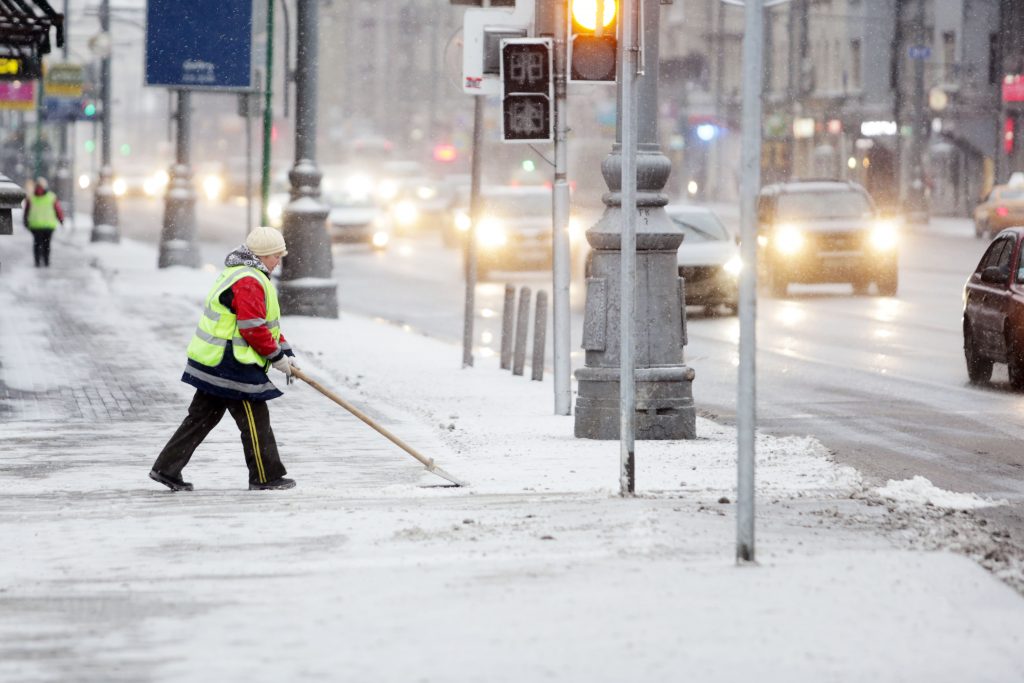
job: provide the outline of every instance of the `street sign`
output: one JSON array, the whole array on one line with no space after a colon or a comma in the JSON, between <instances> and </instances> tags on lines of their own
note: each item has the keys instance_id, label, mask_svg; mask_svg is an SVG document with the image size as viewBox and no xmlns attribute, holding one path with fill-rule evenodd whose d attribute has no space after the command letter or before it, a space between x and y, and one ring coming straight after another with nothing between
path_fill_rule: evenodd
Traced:
<instances>
[{"instance_id":1,"label":"street sign","mask_svg":"<svg viewBox=\"0 0 1024 683\"><path fill-rule=\"evenodd\" d=\"M84 74L84 69L81 64L73 63L57 63L48 66L45 75L44 93L48 97L81 98L83 94Z\"/></svg>"},{"instance_id":2,"label":"street sign","mask_svg":"<svg viewBox=\"0 0 1024 683\"><path fill-rule=\"evenodd\" d=\"M253 0L218 0L217 4L204 0L148 0L147 15L145 70L145 85L192 90L254 90L252 62L253 34Z\"/></svg>"},{"instance_id":3,"label":"street sign","mask_svg":"<svg viewBox=\"0 0 1024 683\"><path fill-rule=\"evenodd\" d=\"M463 32L463 92L472 95L492 95L500 93L499 69L501 41L512 38L525 37L533 20L534 2L520 0L513 11L498 7L467 10L464 15Z\"/></svg>"},{"instance_id":4,"label":"street sign","mask_svg":"<svg viewBox=\"0 0 1024 683\"><path fill-rule=\"evenodd\" d=\"M546 38L502 40L500 74L503 89L502 106L502 136L505 142L544 142L552 140L552 108L553 96L552 73L552 41Z\"/></svg>"},{"instance_id":5,"label":"street sign","mask_svg":"<svg viewBox=\"0 0 1024 683\"><path fill-rule=\"evenodd\" d=\"M39 58L19 55L6 55L0 57L0 80L13 81L39 78L41 74L41 63Z\"/></svg>"},{"instance_id":6,"label":"street sign","mask_svg":"<svg viewBox=\"0 0 1024 683\"><path fill-rule=\"evenodd\" d=\"M1001 86L1002 101L1005 103L1018 102L1024 102L1024 76L1015 74L1005 76Z\"/></svg>"},{"instance_id":7,"label":"street sign","mask_svg":"<svg viewBox=\"0 0 1024 683\"><path fill-rule=\"evenodd\" d=\"M28 111L32 110L36 107L35 87L36 81L0 81L0 109L10 109Z\"/></svg>"},{"instance_id":8,"label":"street sign","mask_svg":"<svg viewBox=\"0 0 1024 683\"><path fill-rule=\"evenodd\" d=\"M91 119L84 112L83 100L81 98L51 97L46 94L44 98L43 119L48 122L72 122Z\"/></svg>"},{"instance_id":9,"label":"street sign","mask_svg":"<svg viewBox=\"0 0 1024 683\"><path fill-rule=\"evenodd\" d=\"M931 50L929 46L923 45L913 45L908 47L908 54L911 59L918 60L925 60L931 57Z\"/></svg>"}]
</instances>

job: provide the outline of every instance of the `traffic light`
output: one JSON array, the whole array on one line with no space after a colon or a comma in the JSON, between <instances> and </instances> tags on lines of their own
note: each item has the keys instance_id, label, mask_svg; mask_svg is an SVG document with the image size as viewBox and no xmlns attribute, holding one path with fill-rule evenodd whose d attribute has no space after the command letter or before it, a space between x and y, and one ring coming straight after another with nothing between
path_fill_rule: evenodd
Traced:
<instances>
[{"instance_id":1,"label":"traffic light","mask_svg":"<svg viewBox=\"0 0 1024 683\"><path fill-rule=\"evenodd\" d=\"M97 112L97 108L94 102L87 100L82 100L81 105L81 118L85 120L91 120L95 118Z\"/></svg>"},{"instance_id":2,"label":"traffic light","mask_svg":"<svg viewBox=\"0 0 1024 683\"><path fill-rule=\"evenodd\" d=\"M502 98L502 135L506 142L542 142L552 140L552 42L547 38L507 40L502 41L500 75L503 89Z\"/></svg>"},{"instance_id":3,"label":"traffic light","mask_svg":"<svg viewBox=\"0 0 1024 683\"><path fill-rule=\"evenodd\" d=\"M618 0L571 0L571 18L569 29L569 82L616 82Z\"/></svg>"}]
</instances>

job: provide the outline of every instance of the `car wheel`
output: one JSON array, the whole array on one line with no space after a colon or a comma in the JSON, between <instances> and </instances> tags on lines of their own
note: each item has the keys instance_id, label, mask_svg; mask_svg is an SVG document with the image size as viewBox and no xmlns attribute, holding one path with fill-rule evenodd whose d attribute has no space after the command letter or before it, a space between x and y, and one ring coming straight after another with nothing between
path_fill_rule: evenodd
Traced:
<instances>
[{"instance_id":1,"label":"car wheel","mask_svg":"<svg viewBox=\"0 0 1024 683\"><path fill-rule=\"evenodd\" d=\"M880 296L896 296L898 288L898 271L896 267L893 267L881 276L877 281L878 292Z\"/></svg>"},{"instance_id":2,"label":"car wheel","mask_svg":"<svg viewBox=\"0 0 1024 683\"><path fill-rule=\"evenodd\" d=\"M776 298L785 298L788 293L788 282L784 275L775 269L769 270L769 290L772 296Z\"/></svg>"},{"instance_id":3,"label":"car wheel","mask_svg":"<svg viewBox=\"0 0 1024 683\"><path fill-rule=\"evenodd\" d=\"M1006 333L1007 362L1008 377L1010 385L1015 389L1020 390L1024 389L1024 357L1020 349L1016 348L1009 333Z\"/></svg>"},{"instance_id":4,"label":"car wheel","mask_svg":"<svg viewBox=\"0 0 1024 683\"><path fill-rule=\"evenodd\" d=\"M987 227L983 221L975 221L975 234L977 238L984 238L987 234L988 230Z\"/></svg>"},{"instance_id":5,"label":"car wheel","mask_svg":"<svg viewBox=\"0 0 1024 683\"><path fill-rule=\"evenodd\" d=\"M982 384L990 381L993 369L993 361L981 357L976 347L972 328L969 325L964 328L964 351L968 375L970 382L976 384Z\"/></svg>"},{"instance_id":6,"label":"car wheel","mask_svg":"<svg viewBox=\"0 0 1024 683\"><path fill-rule=\"evenodd\" d=\"M868 293L871 281L869 278L863 275L858 275L852 282L853 293L858 296L862 296Z\"/></svg>"}]
</instances>

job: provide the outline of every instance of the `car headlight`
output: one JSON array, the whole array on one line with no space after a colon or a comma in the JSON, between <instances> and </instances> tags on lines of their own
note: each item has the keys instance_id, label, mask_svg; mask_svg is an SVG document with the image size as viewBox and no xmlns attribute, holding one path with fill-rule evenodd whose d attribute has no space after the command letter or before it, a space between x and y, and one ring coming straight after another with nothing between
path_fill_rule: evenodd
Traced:
<instances>
[{"instance_id":1,"label":"car headlight","mask_svg":"<svg viewBox=\"0 0 1024 683\"><path fill-rule=\"evenodd\" d=\"M897 246L899 237L897 225L891 221L879 221L873 227L870 234L870 242L873 248L879 251L889 251L893 249Z\"/></svg>"},{"instance_id":2,"label":"car headlight","mask_svg":"<svg viewBox=\"0 0 1024 683\"><path fill-rule=\"evenodd\" d=\"M203 178L202 185L204 194L208 200L217 200L222 194L224 186L223 180L218 175L208 175Z\"/></svg>"},{"instance_id":3,"label":"car headlight","mask_svg":"<svg viewBox=\"0 0 1024 683\"><path fill-rule=\"evenodd\" d=\"M734 277L738 277L742 269L743 265L742 260L739 255L735 255L723 264L723 270L730 275Z\"/></svg>"},{"instance_id":4,"label":"car headlight","mask_svg":"<svg viewBox=\"0 0 1024 683\"><path fill-rule=\"evenodd\" d=\"M373 190L373 183L370 177L365 175L354 175L346 179L344 188L347 194L356 199L364 199L370 196Z\"/></svg>"},{"instance_id":5,"label":"car headlight","mask_svg":"<svg viewBox=\"0 0 1024 683\"><path fill-rule=\"evenodd\" d=\"M805 239L803 232L798 227L790 225L782 225L775 230L772 241L776 250L780 253L790 255L798 252L804 247Z\"/></svg>"},{"instance_id":6,"label":"car headlight","mask_svg":"<svg viewBox=\"0 0 1024 683\"><path fill-rule=\"evenodd\" d=\"M281 220L283 216L283 206L281 202L276 200L268 201L267 210L267 217L273 222L277 222Z\"/></svg>"},{"instance_id":7,"label":"car headlight","mask_svg":"<svg viewBox=\"0 0 1024 683\"><path fill-rule=\"evenodd\" d=\"M568 231L570 242L577 242L585 237L585 229L581 220L576 217L570 217L568 225Z\"/></svg>"},{"instance_id":8,"label":"car headlight","mask_svg":"<svg viewBox=\"0 0 1024 683\"><path fill-rule=\"evenodd\" d=\"M456 213L454 221L456 229L460 232L468 233L472 226L472 222L467 212L460 211Z\"/></svg>"},{"instance_id":9,"label":"car headlight","mask_svg":"<svg viewBox=\"0 0 1024 683\"><path fill-rule=\"evenodd\" d=\"M412 202L407 201L403 201L397 203L394 207L394 217L398 224L404 226L409 226L415 223L418 218L418 211L416 207Z\"/></svg>"},{"instance_id":10,"label":"car headlight","mask_svg":"<svg viewBox=\"0 0 1024 683\"><path fill-rule=\"evenodd\" d=\"M394 199L398 192L398 185L396 182L389 180L385 180L380 182L377 188L377 193L380 199L387 201Z\"/></svg>"},{"instance_id":11,"label":"car headlight","mask_svg":"<svg viewBox=\"0 0 1024 683\"><path fill-rule=\"evenodd\" d=\"M376 248L383 248L389 243L390 235L385 231L379 231L374 232L372 239L372 245Z\"/></svg>"},{"instance_id":12,"label":"car headlight","mask_svg":"<svg viewBox=\"0 0 1024 683\"><path fill-rule=\"evenodd\" d=\"M428 186L419 186L416 191L417 197L422 200L431 200L437 196L437 191L435 188Z\"/></svg>"},{"instance_id":13,"label":"car headlight","mask_svg":"<svg viewBox=\"0 0 1024 683\"><path fill-rule=\"evenodd\" d=\"M126 181L122 178L115 178L113 182L112 187L113 191L116 196L120 197L125 195L127 190L127 185Z\"/></svg>"},{"instance_id":14,"label":"car headlight","mask_svg":"<svg viewBox=\"0 0 1024 683\"><path fill-rule=\"evenodd\" d=\"M486 218L482 220L477 228L476 236L479 246L486 248L496 248L504 246L507 242L507 234L503 225L495 219Z\"/></svg>"}]
</instances>

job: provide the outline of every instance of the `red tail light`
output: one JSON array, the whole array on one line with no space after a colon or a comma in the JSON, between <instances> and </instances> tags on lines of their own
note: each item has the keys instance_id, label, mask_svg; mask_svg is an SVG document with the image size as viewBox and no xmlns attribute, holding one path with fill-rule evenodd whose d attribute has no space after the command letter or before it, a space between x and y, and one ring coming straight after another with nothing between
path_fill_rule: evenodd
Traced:
<instances>
[{"instance_id":1,"label":"red tail light","mask_svg":"<svg viewBox=\"0 0 1024 683\"><path fill-rule=\"evenodd\" d=\"M1001 217L1006 217L1009 212L1007 206L998 206L995 210L996 214Z\"/></svg>"}]
</instances>

